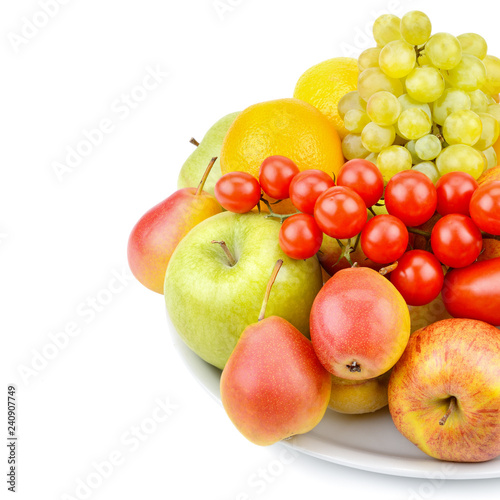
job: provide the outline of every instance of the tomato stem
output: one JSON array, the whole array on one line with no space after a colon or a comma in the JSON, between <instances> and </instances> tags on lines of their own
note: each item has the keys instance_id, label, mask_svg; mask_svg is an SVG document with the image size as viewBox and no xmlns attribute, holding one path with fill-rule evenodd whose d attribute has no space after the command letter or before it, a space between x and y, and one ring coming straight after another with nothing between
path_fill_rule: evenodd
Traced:
<instances>
[{"instance_id":1,"label":"tomato stem","mask_svg":"<svg viewBox=\"0 0 500 500\"><path fill-rule=\"evenodd\" d=\"M431 237L431 233L415 228L409 227L407 227L408 232L415 234L421 235L427 237L425 238L429 238Z\"/></svg>"},{"instance_id":2,"label":"tomato stem","mask_svg":"<svg viewBox=\"0 0 500 500\"><path fill-rule=\"evenodd\" d=\"M271 203L262 196L261 195L260 201L261 201L265 204L269 211L269 215L266 215L267 218L272 217L280 219L281 223L288 218L298 214L302 212L298 211L294 213L288 214L278 214L273 211L271 205ZM260 210L260 206L259 204L259 208Z\"/></svg>"}]
</instances>

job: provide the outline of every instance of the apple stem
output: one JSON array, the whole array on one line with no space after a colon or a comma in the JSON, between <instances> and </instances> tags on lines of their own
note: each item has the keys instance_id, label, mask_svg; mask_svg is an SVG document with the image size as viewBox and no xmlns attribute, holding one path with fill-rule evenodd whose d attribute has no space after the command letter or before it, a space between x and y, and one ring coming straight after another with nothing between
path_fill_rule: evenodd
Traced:
<instances>
[{"instance_id":1,"label":"apple stem","mask_svg":"<svg viewBox=\"0 0 500 500\"><path fill-rule=\"evenodd\" d=\"M210 161L197 188L196 195L200 195L202 191L209 174L214 164L217 159L217 157L213 157Z\"/></svg>"},{"instance_id":2,"label":"apple stem","mask_svg":"<svg viewBox=\"0 0 500 500\"><path fill-rule=\"evenodd\" d=\"M383 276L384 276L390 273L395 270L398 266L398 261L395 261L394 263L388 266L384 267L379 270L379 273Z\"/></svg>"},{"instance_id":3,"label":"apple stem","mask_svg":"<svg viewBox=\"0 0 500 500\"><path fill-rule=\"evenodd\" d=\"M199 142L193 137L192 137L189 142L197 147L199 146Z\"/></svg>"},{"instance_id":4,"label":"apple stem","mask_svg":"<svg viewBox=\"0 0 500 500\"><path fill-rule=\"evenodd\" d=\"M220 241L212 240L211 243L214 244L218 244L221 246L225 253L229 261L231 267L233 267L237 262L231 253L225 242L226 241Z\"/></svg>"},{"instance_id":5,"label":"apple stem","mask_svg":"<svg viewBox=\"0 0 500 500\"><path fill-rule=\"evenodd\" d=\"M456 399L453 395L450 400L449 406L447 411L443 417L439 420L439 425L443 426L446 422L449 417L456 407Z\"/></svg>"},{"instance_id":6,"label":"apple stem","mask_svg":"<svg viewBox=\"0 0 500 500\"><path fill-rule=\"evenodd\" d=\"M259 322L264 319L267 305L271 290L276 278L279 271L283 263L283 259L279 259L276 263L270 278L268 282L264 296L264 298L258 319Z\"/></svg>"}]
</instances>

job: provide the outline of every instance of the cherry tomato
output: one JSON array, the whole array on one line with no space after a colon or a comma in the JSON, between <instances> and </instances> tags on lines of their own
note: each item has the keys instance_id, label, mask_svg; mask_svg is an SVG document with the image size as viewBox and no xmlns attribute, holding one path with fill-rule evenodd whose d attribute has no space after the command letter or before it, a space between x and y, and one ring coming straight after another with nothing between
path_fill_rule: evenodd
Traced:
<instances>
[{"instance_id":1,"label":"cherry tomato","mask_svg":"<svg viewBox=\"0 0 500 500\"><path fill-rule=\"evenodd\" d=\"M306 214L297 214L286 219L281 226L279 234L279 244L284 253L290 257L296 259L306 259L314 256L320 248L323 240L323 234L312 215Z\"/></svg>"},{"instance_id":2,"label":"cherry tomato","mask_svg":"<svg viewBox=\"0 0 500 500\"><path fill-rule=\"evenodd\" d=\"M291 182L289 189L290 198L294 206L303 213L314 214L314 207L318 197L325 191L334 185L333 179L326 173L320 170L312 169L300 172L296 175Z\"/></svg>"},{"instance_id":3,"label":"cherry tomato","mask_svg":"<svg viewBox=\"0 0 500 500\"><path fill-rule=\"evenodd\" d=\"M363 228L367 219L367 211L366 206L362 198L354 191L348 187L334 186L320 195L316 202L314 210L314 217L320 229L329 236L339 239L347 239L357 235Z\"/></svg>"},{"instance_id":4,"label":"cherry tomato","mask_svg":"<svg viewBox=\"0 0 500 500\"><path fill-rule=\"evenodd\" d=\"M442 267L439 261L432 253L422 250L412 250L402 255L398 262L397 268L389 274L390 280L402 295L408 305L417 306L428 304L438 296L442 288L444 279L444 275Z\"/></svg>"},{"instance_id":5,"label":"cherry tomato","mask_svg":"<svg viewBox=\"0 0 500 500\"><path fill-rule=\"evenodd\" d=\"M442 294L444 304L448 312L453 316L475 319L487 322L493 325L500 325L500 258L496 258L483 262L478 262L466 267L449 271L445 277Z\"/></svg>"},{"instance_id":6,"label":"cherry tomato","mask_svg":"<svg viewBox=\"0 0 500 500\"><path fill-rule=\"evenodd\" d=\"M214 189L215 196L220 205L226 210L237 213L246 213L256 206L260 199L261 193L261 189L257 180L251 175L244 172L235 171L223 175L217 182Z\"/></svg>"},{"instance_id":7,"label":"cherry tomato","mask_svg":"<svg viewBox=\"0 0 500 500\"><path fill-rule=\"evenodd\" d=\"M337 185L349 187L359 194L364 201L367 207L370 207L379 201L383 194L384 183L382 174L376 165L364 159L355 159L347 162L341 167L337 180Z\"/></svg>"},{"instance_id":8,"label":"cherry tomato","mask_svg":"<svg viewBox=\"0 0 500 500\"><path fill-rule=\"evenodd\" d=\"M438 220L431 233L431 246L434 253L440 262L447 266L455 268L459 268L467 266L471 264L476 260L480 253L482 248L482 234L471 218L461 214L449 214Z\"/></svg>"},{"instance_id":9,"label":"cherry tomato","mask_svg":"<svg viewBox=\"0 0 500 500\"><path fill-rule=\"evenodd\" d=\"M496 180L487 182L478 187L472 196L470 204L470 213L473 220L480 229L493 235L500 235L500 181Z\"/></svg>"},{"instance_id":10,"label":"cherry tomato","mask_svg":"<svg viewBox=\"0 0 500 500\"><path fill-rule=\"evenodd\" d=\"M289 187L292 180L300 171L294 162L288 158L283 156L276 155L268 157L264 160L260 167L259 174L259 182L264 192L271 197L279 200L289 198Z\"/></svg>"},{"instance_id":11,"label":"cherry tomato","mask_svg":"<svg viewBox=\"0 0 500 500\"><path fill-rule=\"evenodd\" d=\"M374 262L381 264L386 264L391 263L400 258L407 249L409 238L408 230L401 220L391 215L382 214L374 217L368 221L361 233L360 241L361 247L366 256Z\"/></svg>"},{"instance_id":12,"label":"cherry tomato","mask_svg":"<svg viewBox=\"0 0 500 500\"><path fill-rule=\"evenodd\" d=\"M443 216L452 213L458 213L469 216L469 206L471 198L478 185L475 179L469 173L458 171L454 171L444 175L436 182L437 202L437 212Z\"/></svg>"},{"instance_id":13,"label":"cherry tomato","mask_svg":"<svg viewBox=\"0 0 500 500\"><path fill-rule=\"evenodd\" d=\"M436 189L433 184L427 176L420 172L411 170L407 170L398 173L391 178L386 186L385 195L385 203L388 213L397 217L407 226L413 227L422 224L431 218L436 209L437 203L437 196Z\"/></svg>"}]
</instances>

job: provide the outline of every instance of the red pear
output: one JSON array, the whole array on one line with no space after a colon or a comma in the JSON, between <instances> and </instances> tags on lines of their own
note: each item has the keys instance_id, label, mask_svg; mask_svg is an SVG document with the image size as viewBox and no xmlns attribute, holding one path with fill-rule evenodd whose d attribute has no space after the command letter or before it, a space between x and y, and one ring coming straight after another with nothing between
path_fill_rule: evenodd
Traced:
<instances>
[{"instance_id":1,"label":"red pear","mask_svg":"<svg viewBox=\"0 0 500 500\"><path fill-rule=\"evenodd\" d=\"M264 319L266 302L271 287L282 261L278 261L266 293L262 310L258 322L245 328L222 373L220 386L222 403L230 419L240 432L253 443L260 445L269 445L293 435L308 432L320 422L328 406L331 388L331 376L323 367L315 355L311 342L292 325L282 318L273 316Z\"/></svg>"},{"instance_id":2,"label":"red pear","mask_svg":"<svg viewBox=\"0 0 500 500\"><path fill-rule=\"evenodd\" d=\"M163 294L163 287L166 270L171 256L181 239L195 226L204 220L223 211L216 198L203 190L203 186L212 166L217 158L213 158L207 168L198 188L185 188L178 190L144 214L134 227L129 238L128 247L128 259L130 268L135 277L146 287L158 293Z\"/></svg>"}]
</instances>

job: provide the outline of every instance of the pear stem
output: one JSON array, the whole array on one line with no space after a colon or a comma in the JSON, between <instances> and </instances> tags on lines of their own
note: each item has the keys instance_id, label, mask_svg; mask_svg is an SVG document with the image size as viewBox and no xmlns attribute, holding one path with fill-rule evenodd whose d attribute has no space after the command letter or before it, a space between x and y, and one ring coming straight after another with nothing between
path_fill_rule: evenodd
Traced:
<instances>
[{"instance_id":1,"label":"pear stem","mask_svg":"<svg viewBox=\"0 0 500 500\"><path fill-rule=\"evenodd\" d=\"M214 244L218 244L221 246L225 253L229 261L231 267L233 267L237 263L226 244L225 241L220 241L212 240L211 243Z\"/></svg>"},{"instance_id":2,"label":"pear stem","mask_svg":"<svg viewBox=\"0 0 500 500\"><path fill-rule=\"evenodd\" d=\"M439 420L439 425L443 426L444 425L451 414L456 408L456 399L453 395L450 400L449 406L447 411L443 417Z\"/></svg>"},{"instance_id":3,"label":"pear stem","mask_svg":"<svg viewBox=\"0 0 500 500\"><path fill-rule=\"evenodd\" d=\"M384 267L379 270L379 275L380 273L383 277L384 276L395 270L398 266L398 261L395 261L394 263L388 266Z\"/></svg>"},{"instance_id":4,"label":"pear stem","mask_svg":"<svg viewBox=\"0 0 500 500\"><path fill-rule=\"evenodd\" d=\"M214 164L217 159L217 157L213 157L210 161L207 167L199 184L196 192L196 196L200 195L202 191L209 174Z\"/></svg>"},{"instance_id":5,"label":"pear stem","mask_svg":"<svg viewBox=\"0 0 500 500\"><path fill-rule=\"evenodd\" d=\"M199 142L193 137L192 137L189 142L197 147L199 146Z\"/></svg>"},{"instance_id":6,"label":"pear stem","mask_svg":"<svg viewBox=\"0 0 500 500\"><path fill-rule=\"evenodd\" d=\"M267 285L262 305L258 319L259 322L264 319L267 305L271 290L276 278L279 271L283 263L283 259L279 259L276 263L274 267L273 271Z\"/></svg>"}]
</instances>

